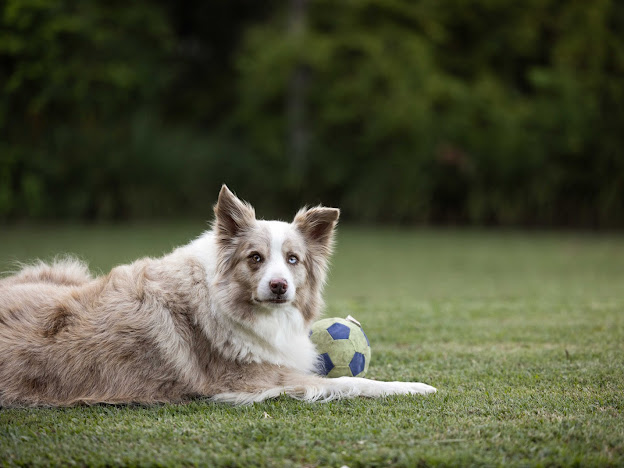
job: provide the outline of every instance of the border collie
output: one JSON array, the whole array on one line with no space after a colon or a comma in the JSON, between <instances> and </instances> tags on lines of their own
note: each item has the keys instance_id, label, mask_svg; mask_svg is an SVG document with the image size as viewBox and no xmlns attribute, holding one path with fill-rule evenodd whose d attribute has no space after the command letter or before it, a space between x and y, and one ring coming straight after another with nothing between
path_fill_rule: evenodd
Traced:
<instances>
[{"instance_id":1,"label":"border collie","mask_svg":"<svg viewBox=\"0 0 624 468\"><path fill-rule=\"evenodd\" d=\"M92 278L85 265L73 259L58 260L50 264L38 263L0 281L0 405L63 405L99 403L132 403L177 402L200 396L231 403L250 403L284 395L307 401L328 400L358 396L371 397L399 394L431 394L437 389L423 383L374 381L369 379L345 377L330 379L314 375L318 356L307 334L322 307L322 292L339 209L320 207L299 210L292 223L256 220L254 209L223 186L214 209L216 217L212 229L188 244L159 259L146 258L113 269L108 275Z\"/></svg>"}]
</instances>

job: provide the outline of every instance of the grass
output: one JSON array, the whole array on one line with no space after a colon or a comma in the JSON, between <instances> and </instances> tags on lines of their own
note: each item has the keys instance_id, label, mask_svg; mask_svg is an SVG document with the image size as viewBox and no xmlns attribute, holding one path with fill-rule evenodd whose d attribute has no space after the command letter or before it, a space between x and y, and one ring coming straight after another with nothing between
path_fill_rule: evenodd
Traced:
<instances>
[{"instance_id":1,"label":"grass","mask_svg":"<svg viewBox=\"0 0 624 468\"><path fill-rule=\"evenodd\" d=\"M420 380L436 386L439 394L425 398L395 397L378 400L361 399L320 404L306 404L283 398L247 407L232 407L199 400L186 405L130 406L105 405L59 409L0 409L0 465L110 465L219 466L246 465L269 466L379 466L454 465L623 466L624 458L624 239L621 235L450 230L382 230L342 228L327 290L327 316L352 314L363 323L374 350L369 376L377 379ZM13 228L0 231L0 271L11 269L11 260L26 260L71 251L89 260L94 271L105 271L113 265L147 254L158 255L197 235L205 226L188 224L154 226Z\"/></svg>"}]
</instances>

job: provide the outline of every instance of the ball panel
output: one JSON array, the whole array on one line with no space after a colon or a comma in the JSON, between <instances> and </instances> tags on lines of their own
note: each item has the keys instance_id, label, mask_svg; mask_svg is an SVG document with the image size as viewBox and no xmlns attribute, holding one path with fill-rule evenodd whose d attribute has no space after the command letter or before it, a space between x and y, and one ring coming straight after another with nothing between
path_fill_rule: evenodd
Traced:
<instances>
[{"instance_id":1,"label":"ball panel","mask_svg":"<svg viewBox=\"0 0 624 468\"><path fill-rule=\"evenodd\" d=\"M349 364L349 367L353 376L357 376L359 374L364 371L366 363L366 357L361 353L355 352L351 361Z\"/></svg>"},{"instance_id":2,"label":"ball panel","mask_svg":"<svg viewBox=\"0 0 624 468\"><path fill-rule=\"evenodd\" d=\"M348 364L352 358L354 353L356 350L351 340L335 340L325 347L322 351L325 352L329 355L336 366L348 366Z\"/></svg>"},{"instance_id":3,"label":"ball panel","mask_svg":"<svg viewBox=\"0 0 624 468\"><path fill-rule=\"evenodd\" d=\"M327 351L329 346L335 341L327 331L326 329L313 329L313 333L310 337L316 347L318 352L322 353Z\"/></svg>"},{"instance_id":4,"label":"ball panel","mask_svg":"<svg viewBox=\"0 0 624 468\"><path fill-rule=\"evenodd\" d=\"M328 353L324 353L320 355L319 366L319 373L323 375L328 375L334 368L335 367Z\"/></svg>"},{"instance_id":5,"label":"ball panel","mask_svg":"<svg viewBox=\"0 0 624 468\"><path fill-rule=\"evenodd\" d=\"M314 331L319 330L324 330L331 326L333 324L340 320L338 320L333 318L326 318L328 319L324 319L316 321L312 326L312 330Z\"/></svg>"},{"instance_id":6,"label":"ball panel","mask_svg":"<svg viewBox=\"0 0 624 468\"><path fill-rule=\"evenodd\" d=\"M327 375L327 377L331 378L344 377L352 377L351 369L347 366L335 366Z\"/></svg>"},{"instance_id":7,"label":"ball panel","mask_svg":"<svg viewBox=\"0 0 624 468\"><path fill-rule=\"evenodd\" d=\"M351 331L350 327L341 323L335 323L326 329L331 336L334 340L349 339Z\"/></svg>"},{"instance_id":8,"label":"ball panel","mask_svg":"<svg viewBox=\"0 0 624 468\"><path fill-rule=\"evenodd\" d=\"M362 350L362 351L370 347L368 343L367 339L364 333L361 328L355 326L351 331L350 341L352 341L355 349L359 351Z\"/></svg>"}]
</instances>

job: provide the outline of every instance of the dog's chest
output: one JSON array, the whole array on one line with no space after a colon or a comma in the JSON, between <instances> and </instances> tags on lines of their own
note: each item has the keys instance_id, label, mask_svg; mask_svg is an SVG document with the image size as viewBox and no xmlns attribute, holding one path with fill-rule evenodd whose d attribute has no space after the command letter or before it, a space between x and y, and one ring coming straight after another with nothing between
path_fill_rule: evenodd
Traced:
<instances>
[{"instance_id":1,"label":"dog's chest","mask_svg":"<svg viewBox=\"0 0 624 468\"><path fill-rule=\"evenodd\" d=\"M237 322L231 323L230 345L237 361L246 362L258 362L267 363L294 368L304 372L312 372L315 368L317 358L314 346L309 339L309 333L305 328L300 312L295 307L286 307L275 310L268 311L264 314L260 314L252 324L244 324Z\"/></svg>"}]
</instances>

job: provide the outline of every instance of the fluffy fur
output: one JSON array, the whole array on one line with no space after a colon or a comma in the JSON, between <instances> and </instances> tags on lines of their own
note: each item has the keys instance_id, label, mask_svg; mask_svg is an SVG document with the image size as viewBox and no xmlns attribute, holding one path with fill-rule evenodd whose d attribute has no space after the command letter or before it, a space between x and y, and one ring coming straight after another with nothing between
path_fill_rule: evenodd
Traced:
<instances>
[{"instance_id":1,"label":"fluffy fur","mask_svg":"<svg viewBox=\"0 0 624 468\"><path fill-rule=\"evenodd\" d=\"M256 220L253 208L236 197L224 185L215 208L215 226L193 242L159 259L146 258L113 269L108 275L92 278L84 264L72 259L32 265L0 281L0 405L70 405L78 403L166 402L181 401L198 396L209 396L218 401L250 403L285 394L308 401L360 396L374 397L393 394L421 394L435 392L434 388L421 383L381 382L358 378L326 379L313 375L317 355L307 333L322 308L322 290L339 210L321 207L300 210L292 223Z\"/></svg>"}]
</instances>

